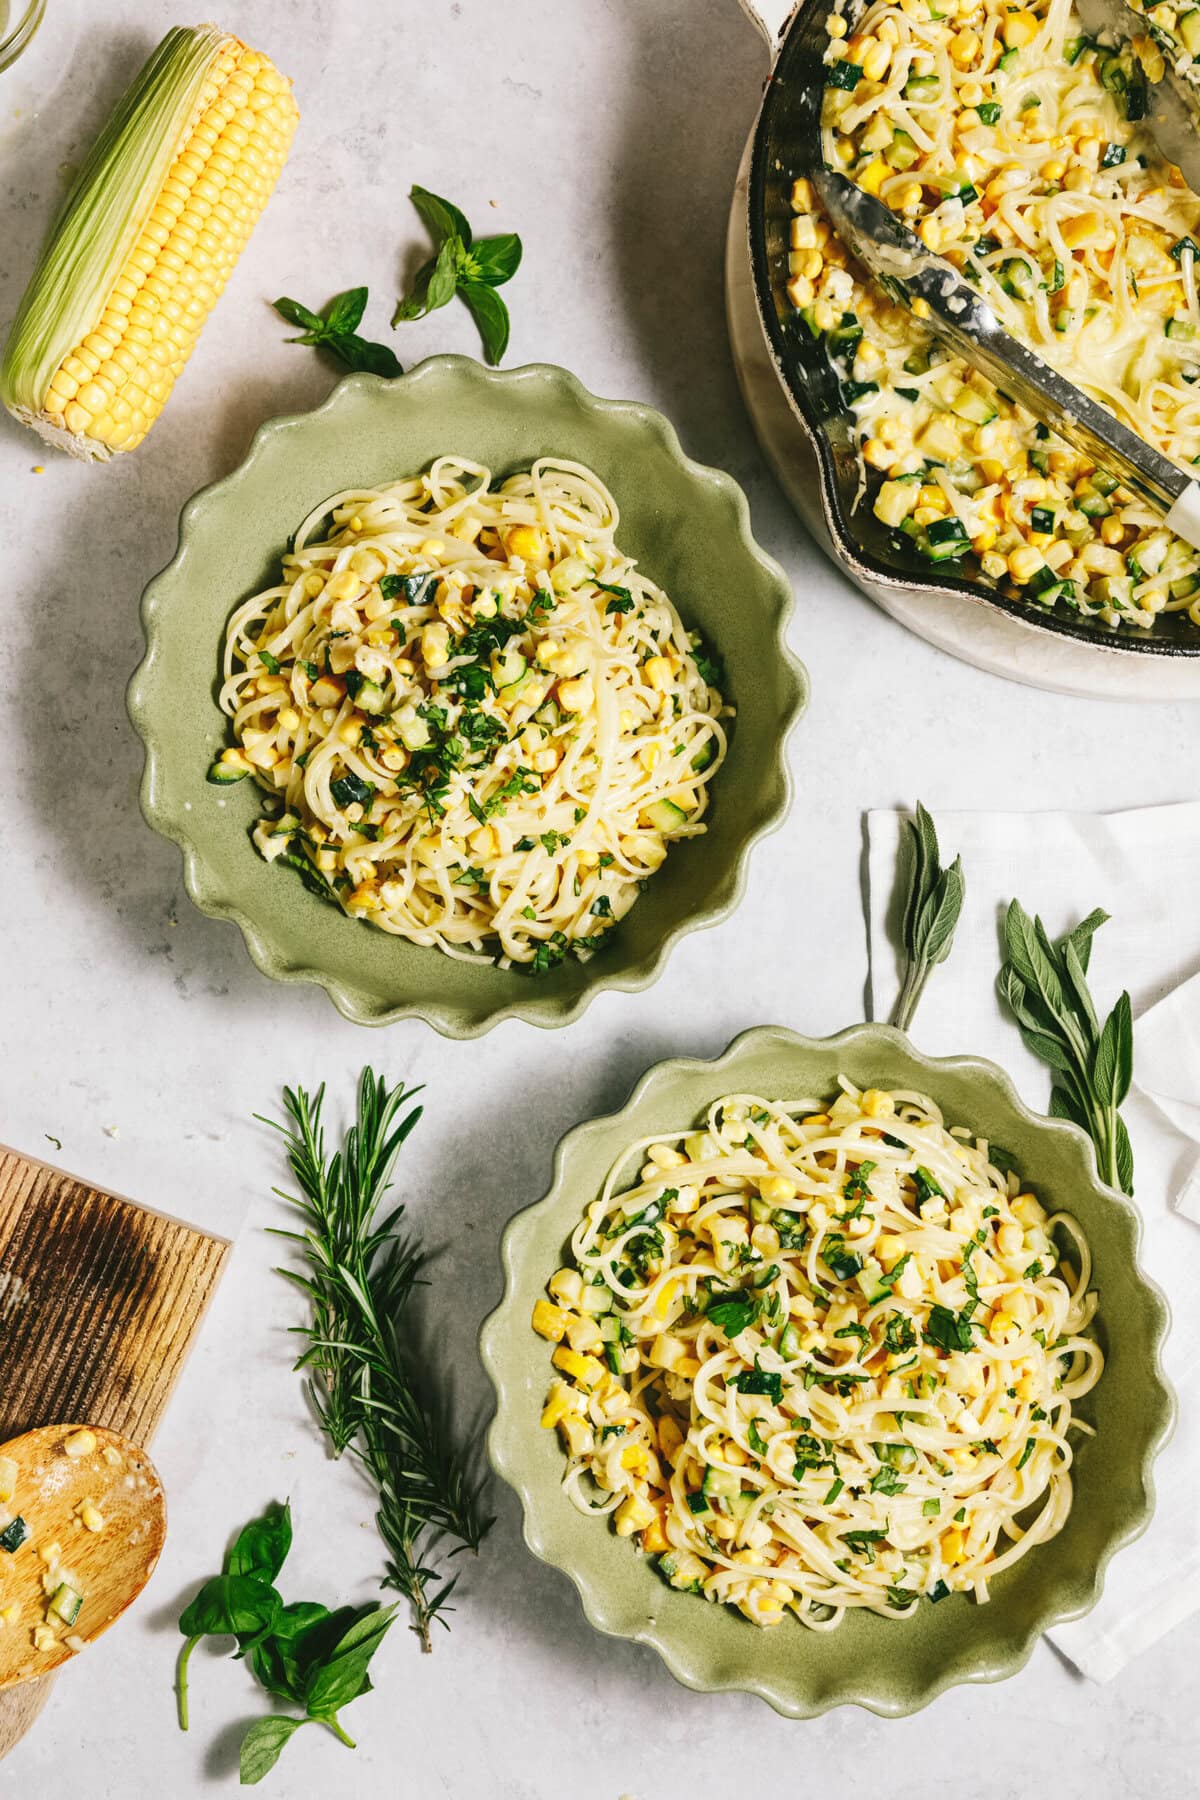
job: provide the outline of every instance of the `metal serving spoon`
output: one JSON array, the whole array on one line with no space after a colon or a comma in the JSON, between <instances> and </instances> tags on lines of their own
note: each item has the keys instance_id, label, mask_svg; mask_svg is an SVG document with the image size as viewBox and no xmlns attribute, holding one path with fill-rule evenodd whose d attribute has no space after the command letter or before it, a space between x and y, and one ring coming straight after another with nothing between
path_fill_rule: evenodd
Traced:
<instances>
[{"instance_id":1,"label":"metal serving spoon","mask_svg":"<svg viewBox=\"0 0 1200 1800\"><path fill-rule=\"evenodd\" d=\"M861 263L891 293L909 306L921 300L920 317L933 333L972 364L983 370L1001 389L1127 485L1166 511L1166 527L1200 550L1200 484L1009 334L980 295L950 264L932 252L886 206L840 173L817 167L809 176L838 234ZM1107 7L1113 0L1096 0Z\"/></svg>"},{"instance_id":2,"label":"metal serving spoon","mask_svg":"<svg viewBox=\"0 0 1200 1800\"><path fill-rule=\"evenodd\" d=\"M17 1472L11 1497L0 1503L0 1690L47 1675L95 1639L125 1611L146 1585L160 1555L166 1528L165 1498L157 1473L144 1451L108 1429L66 1424L41 1427L0 1445L0 1475L13 1463Z\"/></svg>"}]
</instances>

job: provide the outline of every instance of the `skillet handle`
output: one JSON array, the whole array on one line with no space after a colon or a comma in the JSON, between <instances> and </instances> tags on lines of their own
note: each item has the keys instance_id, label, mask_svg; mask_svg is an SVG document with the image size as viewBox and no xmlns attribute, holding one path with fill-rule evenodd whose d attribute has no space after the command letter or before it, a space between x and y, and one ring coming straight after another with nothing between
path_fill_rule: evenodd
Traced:
<instances>
[{"instance_id":1,"label":"skillet handle","mask_svg":"<svg viewBox=\"0 0 1200 1800\"><path fill-rule=\"evenodd\" d=\"M786 27L796 9L797 0L739 0L746 14L759 29L773 51L778 48Z\"/></svg>"}]
</instances>

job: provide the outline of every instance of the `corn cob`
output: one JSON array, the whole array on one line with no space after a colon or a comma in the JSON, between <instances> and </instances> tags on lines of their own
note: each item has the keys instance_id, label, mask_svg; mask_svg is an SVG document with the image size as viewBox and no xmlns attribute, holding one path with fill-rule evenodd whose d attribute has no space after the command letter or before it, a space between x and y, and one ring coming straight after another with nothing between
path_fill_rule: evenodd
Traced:
<instances>
[{"instance_id":1,"label":"corn cob","mask_svg":"<svg viewBox=\"0 0 1200 1800\"><path fill-rule=\"evenodd\" d=\"M157 417L279 176L299 117L289 83L265 57L212 25L170 30L115 109L68 196L20 305L0 366L0 400L47 441L86 461L137 448Z\"/></svg>"}]
</instances>

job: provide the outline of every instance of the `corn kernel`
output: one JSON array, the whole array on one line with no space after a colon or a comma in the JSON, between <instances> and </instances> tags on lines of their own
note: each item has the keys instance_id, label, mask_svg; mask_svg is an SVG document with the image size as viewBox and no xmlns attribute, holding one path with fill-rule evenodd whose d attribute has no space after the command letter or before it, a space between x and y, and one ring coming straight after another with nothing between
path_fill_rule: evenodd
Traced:
<instances>
[{"instance_id":1,"label":"corn kernel","mask_svg":"<svg viewBox=\"0 0 1200 1800\"><path fill-rule=\"evenodd\" d=\"M566 1332L570 1317L567 1311L547 1300L539 1299L534 1306L531 1319L532 1329L547 1339L556 1342L560 1342Z\"/></svg>"}]
</instances>

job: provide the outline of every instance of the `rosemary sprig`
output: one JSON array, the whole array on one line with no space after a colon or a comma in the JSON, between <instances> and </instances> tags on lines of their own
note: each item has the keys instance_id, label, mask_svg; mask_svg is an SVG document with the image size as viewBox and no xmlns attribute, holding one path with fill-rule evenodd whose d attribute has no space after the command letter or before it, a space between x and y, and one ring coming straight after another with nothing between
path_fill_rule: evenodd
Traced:
<instances>
[{"instance_id":1,"label":"rosemary sprig","mask_svg":"<svg viewBox=\"0 0 1200 1800\"><path fill-rule=\"evenodd\" d=\"M937 832L929 812L918 802L914 819L908 820L908 882L901 928L904 969L903 981L891 1015L891 1024L907 1030L933 968L948 957L965 895L965 883L960 856L946 869L941 868Z\"/></svg>"},{"instance_id":2,"label":"rosemary sprig","mask_svg":"<svg viewBox=\"0 0 1200 1800\"><path fill-rule=\"evenodd\" d=\"M458 1540L450 1554L478 1548L492 1521L481 1512L481 1483L473 1471L471 1455L453 1442L442 1403L428 1391L414 1339L411 1302L426 1262L422 1250L396 1231L405 1209L399 1204L379 1217L397 1153L422 1114L420 1106L397 1118L419 1090L387 1087L368 1067L359 1078L356 1123L347 1131L342 1148L327 1158L321 1119L324 1084L311 1096L302 1088L283 1090L290 1126L264 1119L283 1134L300 1197L274 1190L299 1212L303 1229L275 1231L300 1248L306 1270L279 1270L303 1290L312 1305L309 1323L292 1328L308 1341L295 1367L308 1371L308 1393L335 1457L347 1452L359 1463L378 1493L377 1525L389 1555L381 1585L401 1593L410 1603L423 1649L431 1649L431 1625L443 1617L457 1581L436 1566L446 1539Z\"/></svg>"},{"instance_id":3,"label":"rosemary sprig","mask_svg":"<svg viewBox=\"0 0 1200 1800\"><path fill-rule=\"evenodd\" d=\"M1131 1003L1128 992L1123 992L1101 1028L1086 978L1094 933L1110 916L1098 908L1058 941L1051 941L1039 916L1032 919L1014 899L1005 916L1003 935L1006 957L997 980L1000 994L1014 1016L1027 1047L1055 1072L1049 1108L1050 1116L1070 1119L1092 1137L1102 1178L1127 1193L1133 1193L1133 1156L1128 1133L1118 1111L1131 1084L1133 1051Z\"/></svg>"}]
</instances>

